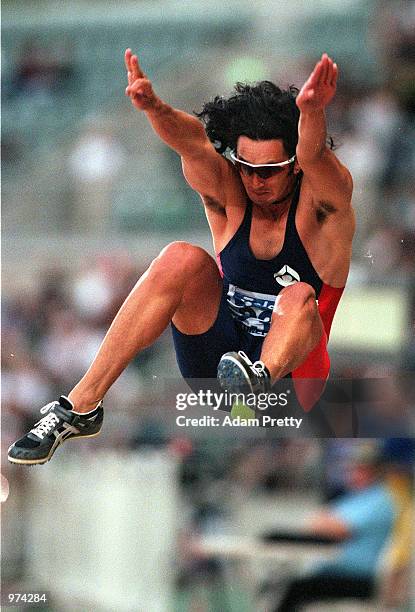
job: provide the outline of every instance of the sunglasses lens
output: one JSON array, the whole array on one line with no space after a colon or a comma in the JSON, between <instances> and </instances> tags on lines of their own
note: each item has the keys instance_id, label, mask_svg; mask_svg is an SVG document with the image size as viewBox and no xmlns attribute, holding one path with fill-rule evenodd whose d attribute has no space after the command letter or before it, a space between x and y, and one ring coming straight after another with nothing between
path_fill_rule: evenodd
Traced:
<instances>
[{"instance_id":1,"label":"sunglasses lens","mask_svg":"<svg viewBox=\"0 0 415 612\"><path fill-rule=\"evenodd\" d=\"M250 176L253 174L254 170L252 167L246 165L239 162L236 162L236 165L238 169L242 174L246 176Z\"/></svg>"},{"instance_id":2,"label":"sunglasses lens","mask_svg":"<svg viewBox=\"0 0 415 612\"><path fill-rule=\"evenodd\" d=\"M274 173L272 168L257 168L256 167L255 172L261 179L267 179L274 175L276 173Z\"/></svg>"},{"instance_id":3,"label":"sunglasses lens","mask_svg":"<svg viewBox=\"0 0 415 612\"><path fill-rule=\"evenodd\" d=\"M258 176L263 179L267 179L280 173L284 170L283 169L282 167L264 167L262 168L256 168L255 171Z\"/></svg>"}]
</instances>

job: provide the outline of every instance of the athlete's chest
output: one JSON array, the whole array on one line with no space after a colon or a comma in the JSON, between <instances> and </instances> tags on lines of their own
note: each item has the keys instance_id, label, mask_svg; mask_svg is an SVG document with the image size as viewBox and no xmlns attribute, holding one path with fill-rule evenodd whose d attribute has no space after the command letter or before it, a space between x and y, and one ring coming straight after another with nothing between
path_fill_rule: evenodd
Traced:
<instances>
[{"instance_id":1,"label":"athlete's chest","mask_svg":"<svg viewBox=\"0 0 415 612\"><path fill-rule=\"evenodd\" d=\"M275 258L281 251L284 245L287 220L287 215L282 219L274 221L259 219L253 215L249 235L249 246L252 253L256 259L263 260L267 260Z\"/></svg>"},{"instance_id":2,"label":"athlete's chest","mask_svg":"<svg viewBox=\"0 0 415 612\"><path fill-rule=\"evenodd\" d=\"M274 258L281 254L286 250L293 246L293 242L300 240L308 252L309 250L313 253L318 250L317 244L318 240L319 229L316 222L313 218L315 212L311 209L308 215L304 215L302 211L303 207L299 203L298 208L294 215L290 215L288 210L280 218L273 220L265 219L255 216L255 212L253 213L249 235L249 247L254 257L260 260L269 260Z\"/></svg>"}]
</instances>

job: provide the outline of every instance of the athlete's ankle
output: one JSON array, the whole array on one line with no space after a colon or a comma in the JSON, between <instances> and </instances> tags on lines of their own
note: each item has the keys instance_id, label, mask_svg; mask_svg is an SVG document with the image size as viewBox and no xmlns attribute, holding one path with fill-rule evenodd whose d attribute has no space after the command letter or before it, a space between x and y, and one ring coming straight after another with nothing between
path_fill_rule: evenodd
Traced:
<instances>
[{"instance_id":1,"label":"athlete's ankle","mask_svg":"<svg viewBox=\"0 0 415 612\"><path fill-rule=\"evenodd\" d=\"M80 413L85 413L89 412L93 410L97 407L100 402L102 398L97 398L94 396L85 394L81 394L74 390L73 390L67 396L73 405L73 411Z\"/></svg>"},{"instance_id":2,"label":"athlete's ankle","mask_svg":"<svg viewBox=\"0 0 415 612\"><path fill-rule=\"evenodd\" d=\"M270 379L271 386L278 380L281 379L290 371L287 363L283 364L279 364L271 363L268 359L267 361L263 361Z\"/></svg>"}]
</instances>

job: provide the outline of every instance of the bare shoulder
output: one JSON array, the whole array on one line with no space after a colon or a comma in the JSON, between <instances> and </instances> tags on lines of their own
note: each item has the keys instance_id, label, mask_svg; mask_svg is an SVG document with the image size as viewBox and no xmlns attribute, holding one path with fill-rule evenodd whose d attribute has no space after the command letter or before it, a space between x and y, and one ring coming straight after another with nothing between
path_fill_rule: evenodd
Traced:
<instances>
[{"instance_id":1,"label":"bare shoulder","mask_svg":"<svg viewBox=\"0 0 415 612\"><path fill-rule=\"evenodd\" d=\"M221 167L214 182L205 182L202 178L196 190L199 195L203 203L207 213L228 219L232 217L236 209L242 207L245 196L242 183L231 162L222 157Z\"/></svg>"},{"instance_id":2,"label":"bare shoulder","mask_svg":"<svg viewBox=\"0 0 415 612\"><path fill-rule=\"evenodd\" d=\"M182 165L184 177L191 188L199 194L205 204L213 203L213 208L218 206L225 208L228 191L237 180L232 163L217 152L208 140L203 148L199 148L198 153L186 156L182 156Z\"/></svg>"}]
</instances>

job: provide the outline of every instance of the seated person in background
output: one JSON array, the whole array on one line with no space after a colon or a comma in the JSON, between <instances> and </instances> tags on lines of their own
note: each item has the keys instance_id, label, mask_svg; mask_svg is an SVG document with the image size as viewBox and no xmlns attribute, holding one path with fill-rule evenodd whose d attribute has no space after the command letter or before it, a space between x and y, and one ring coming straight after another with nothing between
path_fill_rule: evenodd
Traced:
<instances>
[{"instance_id":1,"label":"seated person in background","mask_svg":"<svg viewBox=\"0 0 415 612\"><path fill-rule=\"evenodd\" d=\"M354 598L367 599L374 596L377 568L380 557L391 533L396 513L395 502L382 476L382 462L379 453L372 448L359 446L351 460L349 476L349 491L329 505L327 509L311 519L309 526L314 534L341 540L339 554L335 559L319 564L311 573L293 580L279 605L275 608L275 612L292 612L313 601Z\"/></svg>"}]
</instances>

